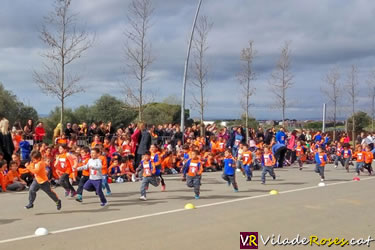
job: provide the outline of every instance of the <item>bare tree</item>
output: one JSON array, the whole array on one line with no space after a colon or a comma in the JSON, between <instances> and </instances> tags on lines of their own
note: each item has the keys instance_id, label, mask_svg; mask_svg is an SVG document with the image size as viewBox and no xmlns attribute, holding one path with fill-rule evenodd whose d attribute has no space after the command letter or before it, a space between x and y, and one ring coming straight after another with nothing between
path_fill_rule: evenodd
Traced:
<instances>
[{"instance_id":1,"label":"bare tree","mask_svg":"<svg viewBox=\"0 0 375 250\"><path fill-rule=\"evenodd\" d=\"M241 104L245 112L245 116L246 122L245 120L246 134L246 142L249 138L249 123L248 125L250 102L250 97L255 93L255 89L252 84L256 77L253 68L253 62L255 55L256 57L256 52L253 48L253 41L249 41L249 46L241 50L240 60L242 61L242 65L241 70L237 75L237 77L242 88L242 95Z\"/></svg>"},{"instance_id":2,"label":"bare tree","mask_svg":"<svg viewBox=\"0 0 375 250\"><path fill-rule=\"evenodd\" d=\"M352 107L352 136L353 144L355 147L356 142L355 131L356 122L355 124L355 105L357 101L358 91L358 70L356 66L352 65L348 74L347 79L347 88Z\"/></svg>"},{"instance_id":3,"label":"bare tree","mask_svg":"<svg viewBox=\"0 0 375 250\"><path fill-rule=\"evenodd\" d=\"M284 125L286 107L288 107L287 94L286 96L287 90L293 86L293 82L292 81L294 76L291 71L291 55L290 42L287 40L281 50L281 55L279 59L276 64L276 69L272 72L270 81L271 89L275 96L276 100L275 107L282 110L282 121Z\"/></svg>"},{"instance_id":4,"label":"bare tree","mask_svg":"<svg viewBox=\"0 0 375 250\"><path fill-rule=\"evenodd\" d=\"M151 0L133 0L129 6L127 17L129 23L129 27L125 32L126 41L125 42L125 55L127 79L125 83L125 93L129 104L138 108L139 120L142 121L143 107L146 103L144 91L144 84L149 78L148 74L150 67L154 61L151 44L147 39L148 33L151 26L151 20L154 10Z\"/></svg>"},{"instance_id":5,"label":"bare tree","mask_svg":"<svg viewBox=\"0 0 375 250\"><path fill-rule=\"evenodd\" d=\"M375 69L371 71L368 79L367 82L369 89L369 96L371 100L371 109L372 127L372 132L374 132L374 128L375 110Z\"/></svg>"},{"instance_id":6,"label":"bare tree","mask_svg":"<svg viewBox=\"0 0 375 250\"><path fill-rule=\"evenodd\" d=\"M84 52L92 46L93 40L85 30L78 31L77 26L77 19L78 15L70 12L71 6L71 0L56 0L54 4L54 10L46 17L40 33L40 39L49 47L42 55L46 60L43 71L33 71L33 77L35 81L44 93L58 98L61 103L61 107L60 122L63 127L64 119L64 107L66 98L71 96L84 90L80 85L81 76L76 74L70 74L67 70L67 66L75 61L82 56Z\"/></svg>"},{"instance_id":7,"label":"bare tree","mask_svg":"<svg viewBox=\"0 0 375 250\"><path fill-rule=\"evenodd\" d=\"M341 87L339 81L340 77L340 73L338 69L339 68L333 68L326 74L325 79L325 83L326 83L321 89L322 93L325 94L328 99L333 105L333 123L334 127L333 136L333 141L335 141L336 137L336 133L337 113L337 107L338 105L341 92Z\"/></svg>"},{"instance_id":8,"label":"bare tree","mask_svg":"<svg viewBox=\"0 0 375 250\"><path fill-rule=\"evenodd\" d=\"M201 123L201 135L203 136L205 131L203 123L204 119L204 112L206 104L205 97L205 88L207 87L208 79L208 66L206 60L206 52L208 49L208 35L211 29L212 29L213 23L209 20L207 16L201 16L198 20L195 31L193 39L193 59L192 78L191 83L199 89L199 97L193 95L195 105L199 107L199 111Z\"/></svg>"}]
</instances>

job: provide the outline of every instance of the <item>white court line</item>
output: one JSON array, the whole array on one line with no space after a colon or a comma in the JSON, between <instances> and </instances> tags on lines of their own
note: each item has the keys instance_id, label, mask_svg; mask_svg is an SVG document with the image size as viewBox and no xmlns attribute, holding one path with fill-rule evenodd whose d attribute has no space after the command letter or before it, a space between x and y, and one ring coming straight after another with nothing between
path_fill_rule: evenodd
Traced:
<instances>
[{"instance_id":1,"label":"white court line","mask_svg":"<svg viewBox=\"0 0 375 250\"><path fill-rule=\"evenodd\" d=\"M131 217L104 222L75 227L58 230L52 231L51 230L50 234L56 234L73 231L96 227L111 224L129 221L146 218L163 215L168 214L176 213L186 211L188 211L184 209L174 209L176 210L171 210L149 214L138 216ZM221 205L226 204L243 201L266 197L271 196L270 194L265 194L261 195L253 196L218 202L196 206L196 208L202 208ZM23 240L33 238L41 237L42 236L30 235L19 237L4 240L0 240L0 244L6 243ZM306 187L297 189L282 191L278 194L283 194L296 192L313 189L320 188L326 188L324 187L315 186ZM343 184L357 182L352 180L353 181L343 181L334 183L326 184L326 186L340 185ZM375 177L368 177L370 178L365 178L360 181L375 179Z\"/></svg>"}]
</instances>

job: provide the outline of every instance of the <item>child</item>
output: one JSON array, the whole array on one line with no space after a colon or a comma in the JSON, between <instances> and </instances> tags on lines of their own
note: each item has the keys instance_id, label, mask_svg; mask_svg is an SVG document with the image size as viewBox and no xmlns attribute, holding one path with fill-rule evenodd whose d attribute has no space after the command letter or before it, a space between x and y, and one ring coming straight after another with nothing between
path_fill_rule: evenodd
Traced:
<instances>
[{"instance_id":1,"label":"child","mask_svg":"<svg viewBox=\"0 0 375 250\"><path fill-rule=\"evenodd\" d=\"M361 145L357 145L356 147L356 151L353 156L356 160L356 171L358 176L359 176L361 171L363 171L364 161L364 152L362 151L362 147Z\"/></svg>"},{"instance_id":2,"label":"child","mask_svg":"<svg viewBox=\"0 0 375 250\"><path fill-rule=\"evenodd\" d=\"M69 177L72 172L72 166L71 162L68 157L67 152L67 147L64 145L59 145L58 150L59 154L56 157L55 166L57 175L59 176L59 183L65 190L65 197L69 196L70 193L72 198L73 197L77 194L74 188L71 184L69 180Z\"/></svg>"},{"instance_id":3,"label":"child","mask_svg":"<svg viewBox=\"0 0 375 250\"><path fill-rule=\"evenodd\" d=\"M23 133L22 138L22 140L19 145L20 149L21 156L21 160L25 160L29 161L30 159L30 152L31 146L29 142L26 139L25 135Z\"/></svg>"},{"instance_id":4,"label":"child","mask_svg":"<svg viewBox=\"0 0 375 250\"><path fill-rule=\"evenodd\" d=\"M100 151L98 148L93 148L91 151L91 158L86 165L77 168L78 171L83 170L89 170L90 172L89 180L84 184L83 188L88 191L90 192L95 191L98 196L99 196L101 203L102 208L108 204L102 190L102 161L103 160L99 159Z\"/></svg>"},{"instance_id":5,"label":"child","mask_svg":"<svg viewBox=\"0 0 375 250\"><path fill-rule=\"evenodd\" d=\"M111 195L111 190L108 183L108 162L107 155L105 151L106 150L102 150L102 154L98 157L102 162L102 187L103 191L105 189L107 190L106 195L109 196ZM100 153L100 148L98 148L99 150Z\"/></svg>"},{"instance_id":6,"label":"child","mask_svg":"<svg viewBox=\"0 0 375 250\"><path fill-rule=\"evenodd\" d=\"M92 148L99 146L103 145L102 144L100 140L100 139L99 135L95 135L94 137L94 141L92 142L91 147Z\"/></svg>"},{"instance_id":7,"label":"child","mask_svg":"<svg viewBox=\"0 0 375 250\"><path fill-rule=\"evenodd\" d=\"M30 187L29 192L29 204L25 206L26 209L30 209L34 206L33 204L36 198L36 192L40 189L41 189L56 203L57 209L58 210L60 210L62 206L61 201L58 197L55 192L52 191L47 175L45 168L45 163L41 160L42 158L40 152L36 151L32 151L34 152L31 152L31 158L32 162L26 166L29 170L34 176L35 177Z\"/></svg>"},{"instance_id":8,"label":"child","mask_svg":"<svg viewBox=\"0 0 375 250\"><path fill-rule=\"evenodd\" d=\"M85 183L89 180L90 172L90 171L86 169L87 170L82 170L82 175L79 182L77 190L77 196L76 201L81 202L82 202L82 196L83 190ZM80 166L88 165L87 164L90 158L90 149L87 147L83 147L81 150L81 157L79 165Z\"/></svg>"},{"instance_id":9,"label":"child","mask_svg":"<svg viewBox=\"0 0 375 250\"><path fill-rule=\"evenodd\" d=\"M160 178L159 177L155 175L156 171L156 169L151 160L151 152L147 151L144 155L139 167L137 169L137 175L139 175L139 172L143 170L143 178L141 186L141 195L140 200L146 201L147 200L146 195L146 191L148 188L149 184L151 184L156 187L159 186L160 182Z\"/></svg>"},{"instance_id":10,"label":"child","mask_svg":"<svg viewBox=\"0 0 375 250\"><path fill-rule=\"evenodd\" d=\"M251 167L252 161L252 152L248 150L248 145L245 143L242 148L243 150L242 156L242 160L243 168L247 177L247 181L251 181L252 175Z\"/></svg>"},{"instance_id":11,"label":"child","mask_svg":"<svg viewBox=\"0 0 375 250\"><path fill-rule=\"evenodd\" d=\"M122 177L125 180L135 182L136 180L135 176L135 172L132 161L128 156L127 156L123 158L121 162L120 169Z\"/></svg>"},{"instance_id":12,"label":"child","mask_svg":"<svg viewBox=\"0 0 375 250\"><path fill-rule=\"evenodd\" d=\"M316 167L315 172L320 174L321 178L321 182L324 182L325 179L324 172L325 165L327 161L327 155L326 155L321 147L320 148L319 146L318 151L315 155Z\"/></svg>"},{"instance_id":13,"label":"child","mask_svg":"<svg viewBox=\"0 0 375 250\"><path fill-rule=\"evenodd\" d=\"M261 179L262 180L261 184L265 184L265 177L267 173L267 172L271 175L274 180L276 179L276 176L274 172L274 165L276 164L276 160L272 153L270 153L270 149L267 145L265 148L264 146L264 153L262 157L262 167L263 167Z\"/></svg>"},{"instance_id":14,"label":"child","mask_svg":"<svg viewBox=\"0 0 375 250\"><path fill-rule=\"evenodd\" d=\"M344 164L341 153L342 153L343 149L340 142L337 143L336 151L336 155L334 163L335 164L335 168L339 167L338 166L338 162L341 162L341 164L344 168Z\"/></svg>"},{"instance_id":15,"label":"child","mask_svg":"<svg viewBox=\"0 0 375 250\"><path fill-rule=\"evenodd\" d=\"M350 148L350 145L347 143L345 143L343 148L344 148L341 153L343 157L344 166L348 173L349 173L349 163L352 157L352 152Z\"/></svg>"},{"instance_id":16,"label":"child","mask_svg":"<svg viewBox=\"0 0 375 250\"><path fill-rule=\"evenodd\" d=\"M302 170L303 164L306 160L306 148L303 146L302 145L301 141L297 141L297 144L295 149L297 158L297 161L299 165L299 170Z\"/></svg>"},{"instance_id":17,"label":"child","mask_svg":"<svg viewBox=\"0 0 375 250\"><path fill-rule=\"evenodd\" d=\"M24 190L26 186L26 182L21 179L19 174L18 171L18 166L16 162L12 161L10 163L10 169L6 177L7 177L7 190L10 191L20 191Z\"/></svg>"},{"instance_id":18,"label":"child","mask_svg":"<svg viewBox=\"0 0 375 250\"><path fill-rule=\"evenodd\" d=\"M372 168L373 154L371 151L371 148L368 144L365 149L364 156L364 169L365 167L368 171L370 176L371 174L372 176Z\"/></svg>"},{"instance_id":19,"label":"child","mask_svg":"<svg viewBox=\"0 0 375 250\"><path fill-rule=\"evenodd\" d=\"M228 186L230 186L232 183L234 190L234 192L238 192L238 187L235 176L236 163L231 154L231 150L226 150L224 154L225 155L224 164L224 170L222 176L223 179L228 182Z\"/></svg>"},{"instance_id":20,"label":"child","mask_svg":"<svg viewBox=\"0 0 375 250\"><path fill-rule=\"evenodd\" d=\"M108 176L114 180L115 180L119 177L121 176L121 171L120 167L119 160L118 158L114 158L112 161L112 162L108 170Z\"/></svg>"},{"instance_id":21,"label":"child","mask_svg":"<svg viewBox=\"0 0 375 250\"><path fill-rule=\"evenodd\" d=\"M150 146L151 156L151 160L153 164L156 169L155 175L160 177L161 181L161 191L164 192L166 188L166 185L164 180L162 176L162 172L161 159L159 155L157 146L154 144Z\"/></svg>"},{"instance_id":22,"label":"child","mask_svg":"<svg viewBox=\"0 0 375 250\"><path fill-rule=\"evenodd\" d=\"M200 198L200 194L201 176L203 171L203 167L202 164L199 159L198 155L198 151L194 150L192 153L191 159L188 160L185 165L183 170L184 180L186 177L187 186L191 188L194 187L195 199L199 199Z\"/></svg>"},{"instance_id":23,"label":"child","mask_svg":"<svg viewBox=\"0 0 375 250\"><path fill-rule=\"evenodd\" d=\"M6 172L7 166L7 162L5 161L0 161L0 192L6 192L7 183Z\"/></svg>"}]
</instances>

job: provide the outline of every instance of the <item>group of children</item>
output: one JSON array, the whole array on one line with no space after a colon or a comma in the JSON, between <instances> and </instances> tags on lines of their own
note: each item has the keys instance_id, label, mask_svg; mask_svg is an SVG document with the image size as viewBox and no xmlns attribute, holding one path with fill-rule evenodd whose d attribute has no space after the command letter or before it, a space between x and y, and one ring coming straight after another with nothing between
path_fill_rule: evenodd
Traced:
<instances>
[{"instance_id":1,"label":"group of children","mask_svg":"<svg viewBox=\"0 0 375 250\"><path fill-rule=\"evenodd\" d=\"M194 199L200 199L200 189L203 172L218 171L223 170L222 177L228 184L233 186L234 192L238 192L239 188L236 179L236 173L242 173L248 182L252 180L254 169L262 169L261 178L261 183L265 185L267 172L273 179L276 179L274 168L277 161L277 155L272 150L274 145L266 145L261 142L239 143L234 154L232 149L226 147L226 141L222 138L211 137L208 148L202 137L198 137L194 140L188 139L184 145L179 141L174 149L168 145L162 149L156 145L152 145L149 151L144 154L139 165L135 167L135 158L130 149L130 140L126 138L111 140L106 137L102 143L99 137L95 137L90 147L80 147L71 143L67 138L58 139L61 144L50 147L44 143L34 145L34 149L28 154L21 150L21 157L14 153L14 159L8 164L2 160L0 155L0 182L2 191L20 191L29 188L29 202L26 208L32 209L37 190L41 189L56 203L57 209L61 209L61 201L52 189L53 186L60 185L65 189L65 196L75 197L78 202L83 202L83 191L95 192L99 197L103 207L107 205L106 196L111 196L110 182L141 181L140 200L146 201L148 188L150 184L156 187L161 185L161 191L166 191L166 184L162 174L175 174L180 173L187 186L194 189ZM302 171L304 164L313 162L317 165L315 170L320 176L322 182L325 178L324 173L325 165L330 162L334 162L337 168L339 161L349 172L349 165L352 160L356 160L356 171L359 175L365 168L371 175L373 155L369 146L357 146L355 152L351 151L349 144L328 145L324 142L306 143L298 140L295 147L296 162ZM73 186L77 184L77 189Z\"/></svg>"}]
</instances>

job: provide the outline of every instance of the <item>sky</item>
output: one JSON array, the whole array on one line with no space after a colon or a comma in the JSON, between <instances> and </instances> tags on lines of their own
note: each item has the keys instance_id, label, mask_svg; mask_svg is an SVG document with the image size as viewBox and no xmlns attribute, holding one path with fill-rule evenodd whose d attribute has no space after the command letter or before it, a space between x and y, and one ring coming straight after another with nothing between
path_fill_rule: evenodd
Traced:
<instances>
[{"instance_id":1,"label":"sky","mask_svg":"<svg viewBox=\"0 0 375 250\"><path fill-rule=\"evenodd\" d=\"M238 118L243 112L240 104L241 92L236 75L241 69L240 52L252 39L257 54L254 60L254 69L257 79L253 82L256 92L251 98L250 114L258 119L281 119L281 112L273 108L275 99L269 85L270 76L280 55L281 49L285 41L291 41L291 70L294 76L292 88L288 90L287 96L291 104L285 113L288 119L320 119L322 111L322 103L327 102L329 112L332 106L321 92L325 76L332 67L339 68L342 93L339 117L347 117L350 105L346 87L348 75L351 65L357 65L359 72L358 100L355 109L369 111L370 105L367 82L371 70L375 69L375 34L373 26L375 15L375 1L367 0L316 0L312 1L290 0L203 0L200 15L205 15L214 23L208 38L209 47L206 55L209 71L206 92L206 119L223 119ZM96 37L93 46L67 70L82 75L82 81L85 91L67 99L67 106L73 108L83 105L90 105L103 94L110 94L124 100L123 84L126 78L124 48L125 37L124 32L128 26L126 17L130 0L73 0L71 8L74 13L78 13L78 27L86 30ZM9 90L18 96L19 100L34 107L40 114L47 114L59 104L57 98L44 95L33 80L32 73L41 69L45 59L40 54L47 49L38 36L44 19L53 9L52 0L31 1L27 0L2 0L0 11L0 82ZM145 86L145 90L154 93L154 101L161 101L170 95L180 99L186 50L193 19L198 1L174 0L154 0L153 4L155 8L148 40L152 44L153 54L156 59L150 69L150 79ZM197 90L188 82L187 107L191 109L191 116L198 117L197 108L193 105L192 96Z\"/></svg>"}]
</instances>

